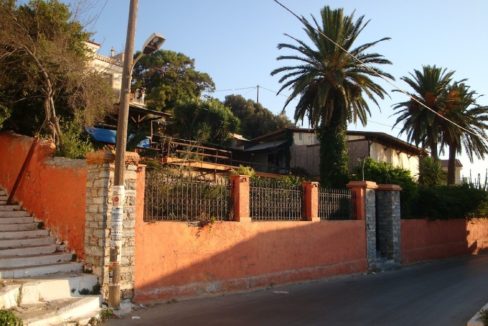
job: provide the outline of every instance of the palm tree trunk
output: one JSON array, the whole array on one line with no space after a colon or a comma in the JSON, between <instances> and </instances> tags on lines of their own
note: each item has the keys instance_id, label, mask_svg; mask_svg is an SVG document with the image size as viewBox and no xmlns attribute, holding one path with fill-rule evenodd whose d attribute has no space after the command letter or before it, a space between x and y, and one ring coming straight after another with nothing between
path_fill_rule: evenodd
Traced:
<instances>
[{"instance_id":1,"label":"palm tree trunk","mask_svg":"<svg viewBox=\"0 0 488 326\"><path fill-rule=\"evenodd\" d=\"M430 145L429 145L431 153L431 157L435 160L433 161L439 161L438 150L437 142L433 141L431 141Z\"/></svg>"},{"instance_id":2,"label":"palm tree trunk","mask_svg":"<svg viewBox=\"0 0 488 326\"><path fill-rule=\"evenodd\" d=\"M456 180L455 181L456 163L456 153L457 149L455 145L450 145L449 148L448 173L447 171L447 184L450 185L454 185Z\"/></svg>"}]
</instances>

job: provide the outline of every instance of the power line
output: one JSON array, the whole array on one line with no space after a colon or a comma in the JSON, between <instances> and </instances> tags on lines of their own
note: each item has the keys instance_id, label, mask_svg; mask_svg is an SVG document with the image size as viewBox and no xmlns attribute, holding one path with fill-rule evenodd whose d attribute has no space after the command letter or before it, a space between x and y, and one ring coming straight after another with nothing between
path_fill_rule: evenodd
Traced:
<instances>
[{"instance_id":1,"label":"power line","mask_svg":"<svg viewBox=\"0 0 488 326\"><path fill-rule=\"evenodd\" d=\"M317 29L312 27L314 30L323 36L330 42L332 43L344 52L363 66L363 67L395 88L400 92L408 96L412 100L416 102L420 105L446 121L466 132L471 134L477 137L487 140L487 138L463 127L439 113L422 102L416 98L387 78L383 76L365 64L365 62L353 55L340 45L321 31ZM286 6L277 0L272 0L287 11L300 21L300 22L305 23L305 18L299 16L294 12Z\"/></svg>"}]
</instances>

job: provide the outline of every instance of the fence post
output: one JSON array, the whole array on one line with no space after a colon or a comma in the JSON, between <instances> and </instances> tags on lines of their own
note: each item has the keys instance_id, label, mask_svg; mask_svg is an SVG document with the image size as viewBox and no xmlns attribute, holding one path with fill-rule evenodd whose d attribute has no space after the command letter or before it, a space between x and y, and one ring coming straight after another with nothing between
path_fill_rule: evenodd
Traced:
<instances>
[{"instance_id":1,"label":"fence post","mask_svg":"<svg viewBox=\"0 0 488 326\"><path fill-rule=\"evenodd\" d=\"M110 234L112 198L112 187L114 183L114 163L115 155L108 151L98 151L96 152L88 153L86 158L87 166L85 239L84 243L85 255L85 267L99 277L102 295L106 300L108 296L109 274L109 264ZM135 228L136 210L136 185L139 154L127 152L125 158L125 178L126 200L124 206L122 249L121 280L122 297L125 299L133 297L134 281Z\"/></svg>"},{"instance_id":2,"label":"fence post","mask_svg":"<svg viewBox=\"0 0 488 326\"><path fill-rule=\"evenodd\" d=\"M375 182L365 181L350 181L347 185L354 195L356 216L356 219L361 220L365 220L366 244L366 254L369 268L373 268L376 263L376 200L375 191L378 187Z\"/></svg>"},{"instance_id":3,"label":"fence post","mask_svg":"<svg viewBox=\"0 0 488 326\"><path fill-rule=\"evenodd\" d=\"M235 175L231 177L232 183L232 195L234 215L234 220L240 222L251 222L250 211L250 204L249 200L250 196L250 180L249 176L243 175Z\"/></svg>"},{"instance_id":4,"label":"fence post","mask_svg":"<svg viewBox=\"0 0 488 326\"><path fill-rule=\"evenodd\" d=\"M376 194L377 200L377 215L378 239L379 249L382 255L387 258L392 260L397 264L401 264L401 217L400 196L401 186L390 184L379 184Z\"/></svg>"},{"instance_id":5,"label":"fence post","mask_svg":"<svg viewBox=\"0 0 488 326\"><path fill-rule=\"evenodd\" d=\"M302 183L304 190L304 220L309 221L319 222L320 220L319 215L318 217L319 201L318 182L306 181Z\"/></svg>"}]
</instances>

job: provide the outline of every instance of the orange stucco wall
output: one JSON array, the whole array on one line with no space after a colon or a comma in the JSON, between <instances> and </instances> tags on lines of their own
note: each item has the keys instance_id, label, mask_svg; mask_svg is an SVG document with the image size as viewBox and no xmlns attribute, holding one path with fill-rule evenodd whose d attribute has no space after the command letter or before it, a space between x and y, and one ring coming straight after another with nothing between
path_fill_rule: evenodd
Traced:
<instances>
[{"instance_id":1,"label":"orange stucco wall","mask_svg":"<svg viewBox=\"0 0 488 326\"><path fill-rule=\"evenodd\" d=\"M468 220L456 219L450 220L438 220L434 221L424 220L402 220L401 231L402 262L406 264L427 260L438 259L461 255L476 254L488 248L488 219L474 219Z\"/></svg>"},{"instance_id":2,"label":"orange stucco wall","mask_svg":"<svg viewBox=\"0 0 488 326\"><path fill-rule=\"evenodd\" d=\"M40 142L38 145L15 196L16 200L22 203L23 207L45 223L58 238L67 242L69 248L75 251L78 256L83 257L83 251L85 216L86 168L78 164L70 165L68 161L63 164L49 164L48 162L54 150L53 145L48 142ZM32 142L32 138L8 133L0 133L0 185L10 191L20 170Z\"/></svg>"},{"instance_id":3,"label":"orange stucco wall","mask_svg":"<svg viewBox=\"0 0 488 326\"><path fill-rule=\"evenodd\" d=\"M320 278L335 275L362 272L367 269L364 226L364 221L282 222L218 222L202 229L183 222L165 222L145 223L138 203L136 230L135 300L140 302L163 300L176 297L187 297L231 291L237 291L283 283ZM141 204L144 182L138 177L137 200Z\"/></svg>"}]
</instances>

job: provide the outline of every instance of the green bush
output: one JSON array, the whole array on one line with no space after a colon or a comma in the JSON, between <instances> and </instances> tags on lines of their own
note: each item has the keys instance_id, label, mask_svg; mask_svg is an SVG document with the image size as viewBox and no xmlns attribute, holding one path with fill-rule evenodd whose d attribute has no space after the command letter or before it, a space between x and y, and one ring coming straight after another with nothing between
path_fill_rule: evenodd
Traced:
<instances>
[{"instance_id":1,"label":"green bush","mask_svg":"<svg viewBox=\"0 0 488 326\"><path fill-rule=\"evenodd\" d=\"M4 326L22 326L23 324L22 320L16 316L15 315L12 311L4 309L0 310L0 325Z\"/></svg>"},{"instance_id":2,"label":"green bush","mask_svg":"<svg viewBox=\"0 0 488 326\"><path fill-rule=\"evenodd\" d=\"M447 186L425 187L419 187L417 196L413 203L413 213L415 217L434 219L462 218L479 217L488 217L488 192L473 188L466 185L461 186Z\"/></svg>"},{"instance_id":3,"label":"green bush","mask_svg":"<svg viewBox=\"0 0 488 326\"><path fill-rule=\"evenodd\" d=\"M69 122L64 124L63 134L61 138L62 142L58 148L55 156L60 156L69 158L76 159L84 158L86 154L94 149L92 144L88 138L84 135L83 128L78 124L74 122Z\"/></svg>"},{"instance_id":4,"label":"green bush","mask_svg":"<svg viewBox=\"0 0 488 326\"><path fill-rule=\"evenodd\" d=\"M439 162L430 157L424 157L420 159L419 166L419 181L418 179L420 185L429 186L435 186L443 184L446 184L447 177L446 172L443 171L441 166Z\"/></svg>"},{"instance_id":5,"label":"green bush","mask_svg":"<svg viewBox=\"0 0 488 326\"><path fill-rule=\"evenodd\" d=\"M393 167L391 163L373 161L371 158L366 158L359 168L358 166L351 177L354 180L362 180L363 174L363 163L364 165L364 180L373 181L379 184L394 184L399 185L402 189L400 196L401 196L401 203L402 219L411 216L412 204L416 196L418 186L412 177L409 171L399 168Z\"/></svg>"}]
</instances>

